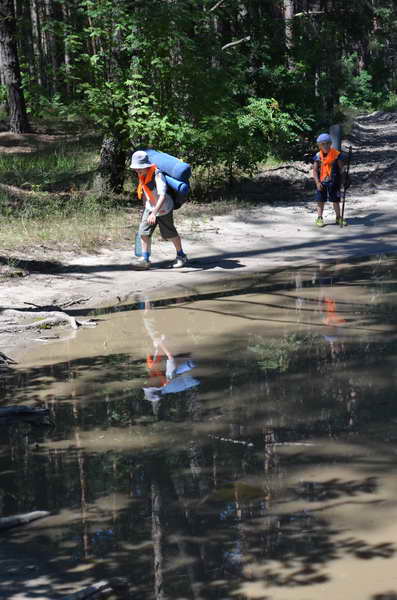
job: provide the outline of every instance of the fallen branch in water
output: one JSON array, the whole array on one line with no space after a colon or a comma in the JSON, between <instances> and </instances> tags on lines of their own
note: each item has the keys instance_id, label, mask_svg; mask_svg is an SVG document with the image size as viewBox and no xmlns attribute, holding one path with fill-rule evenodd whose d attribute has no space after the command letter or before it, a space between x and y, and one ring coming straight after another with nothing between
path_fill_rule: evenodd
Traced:
<instances>
[{"instance_id":1,"label":"fallen branch in water","mask_svg":"<svg viewBox=\"0 0 397 600\"><path fill-rule=\"evenodd\" d=\"M21 405L13 406L0 407L0 417L14 415L24 415L43 416L47 416L50 411L46 408L37 408L29 406Z\"/></svg>"},{"instance_id":2,"label":"fallen branch in water","mask_svg":"<svg viewBox=\"0 0 397 600\"><path fill-rule=\"evenodd\" d=\"M46 426L50 425L49 414L49 410L45 408L44 409L17 405L19 406L9 406L0 408L0 426L11 424L18 422L27 422L33 425L40 426Z\"/></svg>"},{"instance_id":3,"label":"fallen branch in water","mask_svg":"<svg viewBox=\"0 0 397 600\"><path fill-rule=\"evenodd\" d=\"M312 446L316 445L314 443L306 442L268 442L269 445L278 446Z\"/></svg>"},{"instance_id":4,"label":"fallen branch in water","mask_svg":"<svg viewBox=\"0 0 397 600\"><path fill-rule=\"evenodd\" d=\"M113 578L107 581L105 580L97 582L77 592L71 594L62 598L61 600L84 600L87 598L92 598L92 600L96 599L109 594L115 591L121 590L125 592L128 588L127 580L120 578Z\"/></svg>"},{"instance_id":5,"label":"fallen branch in water","mask_svg":"<svg viewBox=\"0 0 397 600\"><path fill-rule=\"evenodd\" d=\"M32 521L46 517L50 515L50 513L46 511L32 511L34 512L27 513L6 517L0 518L0 530L12 528L17 526L24 525Z\"/></svg>"},{"instance_id":6,"label":"fallen branch in water","mask_svg":"<svg viewBox=\"0 0 397 600\"><path fill-rule=\"evenodd\" d=\"M240 440L236 440L231 438L225 438L223 437L210 434L209 437L217 441L227 442L230 443L242 445L249 447L253 447L255 445L251 442L244 441Z\"/></svg>"},{"instance_id":7,"label":"fallen branch in water","mask_svg":"<svg viewBox=\"0 0 397 600\"><path fill-rule=\"evenodd\" d=\"M219 436L214 435L209 433L210 438L215 440L225 442L242 445L249 447L254 447L254 443L241 440L237 440L230 438L226 438ZM263 442L267 445L276 446L313 446L316 444L309 442L279 442L271 441L267 442Z\"/></svg>"},{"instance_id":8,"label":"fallen branch in water","mask_svg":"<svg viewBox=\"0 0 397 600\"><path fill-rule=\"evenodd\" d=\"M9 365L17 364L17 361L9 357L2 352L0 352L0 368L9 368Z\"/></svg>"},{"instance_id":9,"label":"fallen branch in water","mask_svg":"<svg viewBox=\"0 0 397 600\"><path fill-rule=\"evenodd\" d=\"M83 600L87 598L95 598L95 596L98 596L98 593L104 593L104 592L108 593L112 592L112 589L107 581L100 581L95 583L84 589L77 592L71 594L62 598L62 600Z\"/></svg>"}]
</instances>

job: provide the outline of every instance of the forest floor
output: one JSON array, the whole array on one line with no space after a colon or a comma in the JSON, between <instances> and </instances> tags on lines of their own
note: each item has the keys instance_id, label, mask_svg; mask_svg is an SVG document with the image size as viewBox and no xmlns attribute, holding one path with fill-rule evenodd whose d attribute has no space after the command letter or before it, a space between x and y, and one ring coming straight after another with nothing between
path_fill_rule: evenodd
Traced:
<instances>
[{"instance_id":1,"label":"forest floor","mask_svg":"<svg viewBox=\"0 0 397 600\"><path fill-rule=\"evenodd\" d=\"M196 294L201 287L215 284L221 286L253 274L326 261L337 261L377 254L389 254L397 251L397 210L395 187L397 180L397 160L394 149L397 138L397 113L375 113L356 118L343 147L353 146L352 185L347 196L346 206L347 228L336 226L332 207L326 207L325 216L327 227L319 228L314 225L316 210L310 164L298 161L261 171L253 178L240 181L236 193L242 204L235 201L227 214L217 215L199 204L184 207L176 213L176 222L189 258L186 268L178 270L169 268L174 255L173 246L155 237L153 245L153 269L143 272L133 270L133 227L127 221L124 228L130 227L122 244L100 246L92 254L44 246L2 249L0 259L0 309L29 309L27 302L51 310L84 308L92 309L137 301L143 295L153 298ZM0 134L0 153L19 150L54 142L54 137L15 136L12 140L9 134ZM0 345L3 350L17 343L0 335Z\"/></svg>"}]
</instances>

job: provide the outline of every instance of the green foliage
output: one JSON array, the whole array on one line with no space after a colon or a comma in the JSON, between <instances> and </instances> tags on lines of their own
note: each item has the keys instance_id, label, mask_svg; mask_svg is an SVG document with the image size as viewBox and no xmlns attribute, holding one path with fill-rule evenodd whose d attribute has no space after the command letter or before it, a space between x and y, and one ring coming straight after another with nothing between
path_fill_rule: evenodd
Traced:
<instances>
[{"instance_id":1,"label":"green foliage","mask_svg":"<svg viewBox=\"0 0 397 600\"><path fill-rule=\"evenodd\" d=\"M101 51L93 55L82 54L81 59L87 63L94 74L93 82L83 82L79 88L83 95L87 110L106 133L116 133L126 147L153 146L184 158L193 164L210 168L214 165L224 165L230 173L235 169L253 170L258 162L266 159L269 153L279 154L296 141L299 135L307 126L305 120L297 116L295 108L290 112L281 109L276 99L248 97L238 98L244 90L244 73L239 62L227 56L214 60L218 51L211 46L211 34L201 12L194 10L186 14L178 2L176 7L157 4L159 12L151 15L149 20L144 10L138 17L121 11L118 31L110 31L108 21L99 26L106 11L107 1L99 6L87 1L86 5L92 18L96 16L96 28L90 30L90 35L101 39ZM199 34L193 41L190 33L193 26ZM174 57L176 42L178 46L178 60ZM117 32L117 53L113 46Z\"/></svg>"},{"instance_id":2,"label":"green foliage","mask_svg":"<svg viewBox=\"0 0 397 600\"><path fill-rule=\"evenodd\" d=\"M256 336L248 349L252 351L255 355L257 364L260 370L267 372L276 372L283 373L289 370L307 357L313 355L313 348L319 346L321 338L315 334L297 334L293 333L276 339L265 339L260 336Z\"/></svg>"},{"instance_id":3,"label":"green foliage","mask_svg":"<svg viewBox=\"0 0 397 600\"><path fill-rule=\"evenodd\" d=\"M367 70L363 69L359 70L357 65L358 59L357 54L353 53L351 56L347 57L343 60L344 78L344 84L343 93L340 98L341 104L350 107L370 110L378 106L382 98L382 93L378 92L373 89L373 77Z\"/></svg>"},{"instance_id":4,"label":"green foliage","mask_svg":"<svg viewBox=\"0 0 397 600\"><path fill-rule=\"evenodd\" d=\"M8 97L6 86L2 85L0 85L0 103L3 103L7 101L7 97Z\"/></svg>"},{"instance_id":5,"label":"green foliage","mask_svg":"<svg viewBox=\"0 0 397 600\"><path fill-rule=\"evenodd\" d=\"M236 107L228 113L204 116L194 127L191 122L181 119L172 123L169 118L153 111L145 104L135 111L130 123L133 138L141 145L156 146L183 157L194 166L206 167L210 169L215 166L220 167L224 165L230 173L235 169L252 171L258 163L266 160L269 155L277 156L297 142L301 133L308 128L308 124L297 115L281 110L276 100L264 98L250 98L243 108Z\"/></svg>"},{"instance_id":6,"label":"green foliage","mask_svg":"<svg viewBox=\"0 0 397 600\"><path fill-rule=\"evenodd\" d=\"M98 139L87 138L83 141L80 141L78 145L74 142L67 145L58 145L41 152L30 154L20 154L16 156L9 154L0 154L0 181L35 191L45 191L59 187L76 187L76 180L84 182L84 174L89 182L89 174L96 166L98 158Z\"/></svg>"},{"instance_id":7,"label":"green foliage","mask_svg":"<svg viewBox=\"0 0 397 600\"><path fill-rule=\"evenodd\" d=\"M380 106L381 110L383 110L389 112L397 112L397 93L390 93L386 99L382 102Z\"/></svg>"},{"instance_id":8,"label":"green foliage","mask_svg":"<svg viewBox=\"0 0 397 600\"><path fill-rule=\"evenodd\" d=\"M299 116L296 111L292 112L282 111L278 102L272 98L250 98L246 107L238 114L238 127L245 144L249 146L252 154L252 163L255 158L256 162L265 160L270 154L274 156L281 154L288 147L299 141L300 136L304 131L309 129L309 123Z\"/></svg>"}]
</instances>

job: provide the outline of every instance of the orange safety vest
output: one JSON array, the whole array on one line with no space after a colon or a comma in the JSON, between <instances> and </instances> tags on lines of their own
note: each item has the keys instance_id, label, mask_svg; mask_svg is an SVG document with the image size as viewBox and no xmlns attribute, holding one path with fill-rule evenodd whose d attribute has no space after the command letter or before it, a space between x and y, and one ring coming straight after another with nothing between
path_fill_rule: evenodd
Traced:
<instances>
[{"instance_id":1,"label":"orange safety vest","mask_svg":"<svg viewBox=\"0 0 397 600\"><path fill-rule=\"evenodd\" d=\"M156 205L156 199L153 191L155 187L155 174L158 169L156 165L152 165L144 175L139 175L139 181L137 191L138 198L141 199L142 197L143 191L145 191L151 205L154 206Z\"/></svg>"},{"instance_id":2,"label":"orange safety vest","mask_svg":"<svg viewBox=\"0 0 397 600\"><path fill-rule=\"evenodd\" d=\"M151 377L155 377L159 378L159 382L162 387L166 385L170 381L166 377L164 368L162 368L162 360L164 356L160 354L155 357L152 355L148 354L146 358L146 363Z\"/></svg>"},{"instance_id":3,"label":"orange safety vest","mask_svg":"<svg viewBox=\"0 0 397 600\"><path fill-rule=\"evenodd\" d=\"M328 297L324 298L324 303L326 306L326 317L324 318L324 322L326 325L335 326L346 324L346 320L341 317L337 316L336 304L335 299Z\"/></svg>"},{"instance_id":4,"label":"orange safety vest","mask_svg":"<svg viewBox=\"0 0 397 600\"><path fill-rule=\"evenodd\" d=\"M320 152L320 181L324 181L326 179L330 179L332 174L333 167L335 163L339 157L341 153L333 148L332 147L326 155L321 149Z\"/></svg>"}]
</instances>

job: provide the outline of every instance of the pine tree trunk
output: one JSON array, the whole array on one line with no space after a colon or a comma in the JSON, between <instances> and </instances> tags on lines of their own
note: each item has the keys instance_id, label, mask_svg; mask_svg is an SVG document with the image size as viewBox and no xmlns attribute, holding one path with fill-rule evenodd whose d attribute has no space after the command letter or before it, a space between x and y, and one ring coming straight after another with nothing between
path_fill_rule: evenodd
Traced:
<instances>
[{"instance_id":1,"label":"pine tree trunk","mask_svg":"<svg viewBox=\"0 0 397 600\"><path fill-rule=\"evenodd\" d=\"M54 21L54 9L52 0L44 0L45 18L50 27L47 28L45 34L46 40L47 56L51 65L51 72L49 90L51 95L55 95L58 91L58 66L55 37L51 26Z\"/></svg>"},{"instance_id":2,"label":"pine tree trunk","mask_svg":"<svg viewBox=\"0 0 397 600\"><path fill-rule=\"evenodd\" d=\"M118 194L122 193L125 175L126 152L121 145L120 138L117 134L112 136L108 135L104 137L102 144L100 155L99 177L97 181L97 187L101 194L114 193Z\"/></svg>"},{"instance_id":3,"label":"pine tree trunk","mask_svg":"<svg viewBox=\"0 0 397 600\"><path fill-rule=\"evenodd\" d=\"M125 174L126 152L124 144L125 142L125 135L119 131L115 124L110 134L105 135L102 145L100 157L99 176L99 184L102 193L112 192L116 194L122 194ZM119 77L120 67L123 61L122 50L122 32L113 24L113 47L110 55L109 68L110 71L108 75L109 81ZM114 114L114 123L116 120L116 114Z\"/></svg>"},{"instance_id":4,"label":"pine tree trunk","mask_svg":"<svg viewBox=\"0 0 397 600\"><path fill-rule=\"evenodd\" d=\"M293 62L291 54L293 49L293 28L294 6L294 0L284 0L284 10L285 32L285 39L287 62L288 68L291 69L293 68Z\"/></svg>"},{"instance_id":5,"label":"pine tree trunk","mask_svg":"<svg viewBox=\"0 0 397 600\"><path fill-rule=\"evenodd\" d=\"M65 76L65 89L67 97L69 97L71 93L70 75L71 63L71 58L70 53L69 42L67 36L70 30L70 8L66 0L62 5L62 14L64 25L64 33L65 31L64 40L64 54Z\"/></svg>"},{"instance_id":6,"label":"pine tree trunk","mask_svg":"<svg viewBox=\"0 0 397 600\"><path fill-rule=\"evenodd\" d=\"M33 50L37 82L41 87L43 84L43 53L41 36L39 14L37 0L30 0L32 34Z\"/></svg>"},{"instance_id":7,"label":"pine tree trunk","mask_svg":"<svg viewBox=\"0 0 397 600\"><path fill-rule=\"evenodd\" d=\"M21 85L21 76L16 43L16 26L13 0L0 0L0 43L1 63L3 71L4 83L7 87L10 118L10 131L17 133L24 133L30 130L23 93Z\"/></svg>"}]
</instances>

